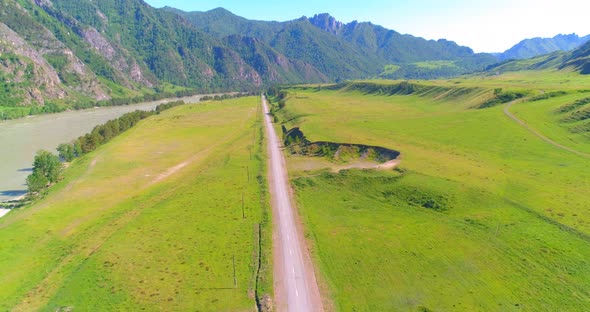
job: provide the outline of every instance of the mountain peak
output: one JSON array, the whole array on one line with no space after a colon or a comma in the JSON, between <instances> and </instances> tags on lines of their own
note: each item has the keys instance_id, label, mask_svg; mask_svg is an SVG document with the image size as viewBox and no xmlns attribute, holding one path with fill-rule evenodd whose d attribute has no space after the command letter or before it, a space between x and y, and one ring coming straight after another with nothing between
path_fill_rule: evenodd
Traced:
<instances>
[{"instance_id":1,"label":"mountain peak","mask_svg":"<svg viewBox=\"0 0 590 312\"><path fill-rule=\"evenodd\" d=\"M211 15L217 16L221 18L224 17L236 17L236 15L232 12L222 7L218 7L205 12Z\"/></svg>"},{"instance_id":2,"label":"mountain peak","mask_svg":"<svg viewBox=\"0 0 590 312\"><path fill-rule=\"evenodd\" d=\"M499 59L501 60L514 59L524 59L558 51L570 51L582 45L590 40L590 36L580 37L577 34L574 33L570 34L559 34L551 38L547 38L537 37L529 39L524 39L511 48L500 54Z\"/></svg>"},{"instance_id":3,"label":"mountain peak","mask_svg":"<svg viewBox=\"0 0 590 312\"><path fill-rule=\"evenodd\" d=\"M212 9L207 12L214 13L226 13L233 14L232 12L222 7L219 7Z\"/></svg>"},{"instance_id":4,"label":"mountain peak","mask_svg":"<svg viewBox=\"0 0 590 312\"><path fill-rule=\"evenodd\" d=\"M344 26L344 24L338 21L328 13L320 13L322 14L317 14L313 16L313 17L309 19L310 23L319 28L333 34L337 34Z\"/></svg>"}]
</instances>

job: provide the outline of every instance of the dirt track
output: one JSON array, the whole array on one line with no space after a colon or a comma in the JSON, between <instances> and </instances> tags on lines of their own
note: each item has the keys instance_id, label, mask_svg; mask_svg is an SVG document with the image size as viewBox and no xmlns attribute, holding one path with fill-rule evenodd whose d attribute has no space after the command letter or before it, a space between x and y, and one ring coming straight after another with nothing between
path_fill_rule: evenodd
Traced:
<instances>
[{"instance_id":1,"label":"dirt track","mask_svg":"<svg viewBox=\"0 0 590 312\"><path fill-rule=\"evenodd\" d=\"M297 211L293 208L284 157L281 151L278 138L271 122L267 103L263 95L262 103L265 114L265 123L268 142L269 166L269 180L273 211L273 217L274 231L273 235L274 257L275 304L278 311L323 311L322 302L310 257L303 234L297 226Z\"/></svg>"}]
</instances>

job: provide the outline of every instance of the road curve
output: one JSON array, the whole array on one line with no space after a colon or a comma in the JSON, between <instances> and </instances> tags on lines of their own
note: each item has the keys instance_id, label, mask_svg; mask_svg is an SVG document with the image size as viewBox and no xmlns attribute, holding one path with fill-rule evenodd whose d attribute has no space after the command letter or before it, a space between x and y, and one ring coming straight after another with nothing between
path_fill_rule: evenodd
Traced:
<instances>
[{"instance_id":1,"label":"road curve","mask_svg":"<svg viewBox=\"0 0 590 312\"><path fill-rule=\"evenodd\" d=\"M285 160L280 148L281 145L272 124L266 99L262 96L262 104L264 111L265 124L268 141L269 169L269 175L270 191L273 210L274 240L275 303L278 311L323 311L322 303L311 260L302 233L298 231L296 210L293 209L292 200L290 196Z\"/></svg>"},{"instance_id":2,"label":"road curve","mask_svg":"<svg viewBox=\"0 0 590 312\"><path fill-rule=\"evenodd\" d=\"M503 110L504 114L525 128L530 132L539 138L548 143L556 147L561 149L578 155L584 157L590 158L590 154L584 153L563 145L556 142L550 139L534 129L530 127L527 123L520 119L510 112L510 108L515 104L519 103L523 100L518 100L507 103L509 104L505 105Z\"/></svg>"}]
</instances>

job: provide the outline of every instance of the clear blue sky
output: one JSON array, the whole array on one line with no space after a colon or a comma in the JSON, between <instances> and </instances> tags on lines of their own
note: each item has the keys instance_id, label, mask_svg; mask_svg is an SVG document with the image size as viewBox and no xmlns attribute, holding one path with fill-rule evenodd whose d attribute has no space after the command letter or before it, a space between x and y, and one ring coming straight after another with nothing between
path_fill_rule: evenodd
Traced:
<instances>
[{"instance_id":1,"label":"clear blue sky","mask_svg":"<svg viewBox=\"0 0 590 312\"><path fill-rule=\"evenodd\" d=\"M359 21L369 21L400 32L431 39L445 38L470 47L477 52L502 52L525 38L538 37L552 37L560 33L567 34L576 32L579 36L590 34L590 23L587 19L589 4L583 0L358 0L353 1L343 0L181 0L144 0L155 7L169 6L188 11L204 11L219 7L223 7L239 15L250 19L286 21L304 16L312 16L317 13L329 13L342 22Z\"/></svg>"}]
</instances>

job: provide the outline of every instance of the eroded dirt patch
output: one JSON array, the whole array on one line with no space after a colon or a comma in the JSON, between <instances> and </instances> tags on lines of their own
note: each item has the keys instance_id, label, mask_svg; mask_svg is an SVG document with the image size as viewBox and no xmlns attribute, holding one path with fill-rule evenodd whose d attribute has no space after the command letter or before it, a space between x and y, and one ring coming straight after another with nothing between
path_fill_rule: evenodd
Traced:
<instances>
[{"instance_id":1,"label":"eroded dirt patch","mask_svg":"<svg viewBox=\"0 0 590 312\"><path fill-rule=\"evenodd\" d=\"M294 169L304 170L305 171L329 168L334 172L350 169L374 169L389 170L398 166L401 161L401 153L398 151L378 146L373 146L360 144L328 142L323 141L315 142L309 142L299 128L294 128L290 130L283 129L283 142L286 149L293 157L292 160L296 159Z\"/></svg>"}]
</instances>

